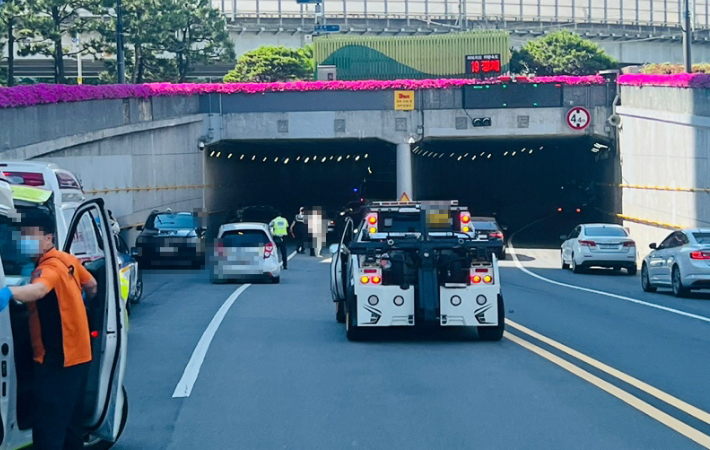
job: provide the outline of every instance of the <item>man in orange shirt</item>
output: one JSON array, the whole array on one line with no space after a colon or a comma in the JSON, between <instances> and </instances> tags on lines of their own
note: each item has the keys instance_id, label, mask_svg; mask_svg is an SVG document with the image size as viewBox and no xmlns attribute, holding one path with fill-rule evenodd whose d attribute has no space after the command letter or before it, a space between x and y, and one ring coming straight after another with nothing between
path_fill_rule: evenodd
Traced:
<instances>
[{"instance_id":1,"label":"man in orange shirt","mask_svg":"<svg viewBox=\"0 0 710 450\"><path fill-rule=\"evenodd\" d=\"M20 247L23 254L32 258L36 265L29 285L0 289L0 309L5 308L11 299L28 304L30 316L30 329L36 365L35 376L36 413L33 428L33 449L38 450L83 450L84 391L92 357L89 326L83 296L91 300L97 293L97 282L75 257L54 248L54 219L43 213L34 213L23 217Z\"/></svg>"}]
</instances>

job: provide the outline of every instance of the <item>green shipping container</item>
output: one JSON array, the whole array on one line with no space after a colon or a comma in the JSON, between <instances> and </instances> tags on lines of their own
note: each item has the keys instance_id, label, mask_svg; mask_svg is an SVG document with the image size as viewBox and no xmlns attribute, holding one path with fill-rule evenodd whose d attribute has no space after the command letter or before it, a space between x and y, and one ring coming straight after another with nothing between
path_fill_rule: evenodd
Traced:
<instances>
[{"instance_id":1,"label":"green shipping container","mask_svg":"<svg viewBox=\"0 0 710 450\"><path fill-rule=\"evenodd\" d=\"M316 65L332 65L337 67L337 78L341 80L364 80L368 79L381 80L405 79L458 78L480 78L500 75L509 71L510 57L510 41L508 31L492 30L448 34L432 36L410 36L394 37L329 35L318 37L314 40L314 53ZM489 63L478 59L485 54L490 59L494 55L500 55L500 62Z\"/></svg>"}]
</instances>

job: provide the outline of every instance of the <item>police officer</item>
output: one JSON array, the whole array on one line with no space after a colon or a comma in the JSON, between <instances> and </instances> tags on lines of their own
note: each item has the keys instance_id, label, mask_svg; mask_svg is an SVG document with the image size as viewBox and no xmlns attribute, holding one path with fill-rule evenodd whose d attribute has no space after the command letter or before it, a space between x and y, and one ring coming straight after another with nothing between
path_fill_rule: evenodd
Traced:
<instances>
[{"instance_id":1,"label":"police officer","mask_svg":"<svg viewBox=\"0 0 710 450\"><path fill-rule=\"evenodd\" d=\"M304 207L300 207L298 213L295 218L290 227L290 231L296 240L297 244L297 251L300 255L305 252L305 247L306 233L307 233L305 220Z\"/></svg>"},{"instance_id":2,"label":"police officer","mask_svg":"<svg viewBox=\"0 0 710 450\"><path fill-rule=\"evenodd\" d=\"M289 228L287 219L281 216L280 211L277 217L270 222L269 226L277 244L282 261L284 270L287 269L288 258L287 257L286 238Z\"/></svg>"},{"instance_id":3,"label":"police officer","mask_svg":"<svg viewBox=\"0 0 710 450\"><path fill-rule=\"evenodd\" d=\"M97 282L75 257L54 248L54 219L45 214L37 213L33 216L25 215L22 222L20 247L22 252L36 262L30 284L24 286L6 287L0 290L0 310L6 307L11 299L28 305L31 335L34 352L36 414L33 426L33 449L38 450L83 450L83 409L84 390L92 357L88 320L83 295L89 300L97 295Z\"/></svg>"}]
</instances>

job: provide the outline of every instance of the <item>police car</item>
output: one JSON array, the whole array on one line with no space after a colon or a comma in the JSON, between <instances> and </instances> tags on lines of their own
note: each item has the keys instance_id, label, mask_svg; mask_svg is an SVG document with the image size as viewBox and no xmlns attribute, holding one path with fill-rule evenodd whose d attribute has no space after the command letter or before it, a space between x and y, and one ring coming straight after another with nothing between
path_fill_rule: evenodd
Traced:
<instances>
[{"instance_id":1,"label":"police car","mask_svg":"<svg viewBox=\"0 0 710 450\"><path fill-rule=\"evenodd\" d=\"M116 251L103 201L99 199L80 204L69 225L64 251L69 251L81 259L99 284L98 295L87 308L91 334L93 356L84 402L85 448L97 450L110 448L123 431L127 419L128 399L123 386L127 346L125 306L120 296L119 278L116 263ZM26 305L12 302L7 308L0 313L0 364L2 368L2 396L0 400L0 450L18 449L32 444L33 390L34 363L29 331L28 311ZM32 263L21 255L17 246L21 212L26 208L51 208L53 204L34 201L43 197L48 191L25 186L21 195L13 194L8 184L0 180L0 287L10 284L21 284L27 282L26 273L33 271ZM86 235L87 227L91 227L94 232Z\"/></svg>"},{"instance_id":2,"label":"police car","mask_svg":"<svg viewBox=\"0 0 710 450\"><path fill-rule=\"evenodd\" d=\"M376 202L369 206L361 223L348 222L338 244L331 245L331 293L336 306L336 320L346 323L347 337L351 340L358 340L370 329L386 327L451 327L476 328L481 340L501 340L504 329L504 307L495 245L488 241L478 239L468 209L459 206L457 201L441 202Z\"/></svg>"}]
</instances>

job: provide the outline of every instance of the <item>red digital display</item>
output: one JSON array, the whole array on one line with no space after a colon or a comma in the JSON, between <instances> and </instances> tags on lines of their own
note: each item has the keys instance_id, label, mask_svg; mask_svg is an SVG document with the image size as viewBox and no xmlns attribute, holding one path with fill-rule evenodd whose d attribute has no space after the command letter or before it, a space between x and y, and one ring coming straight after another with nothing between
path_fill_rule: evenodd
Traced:
<instances>
[{"instance_id":1,"label":"red digital display","mask_svg":"<svg viewBox=\"0 0 710 450\"><path fill-rule=\"evenodd\" d=\"M499 54L488 54L484 55L466 55L466 74L497 74L501 73L501 59Z\"/></svg>"}]
</instances>

